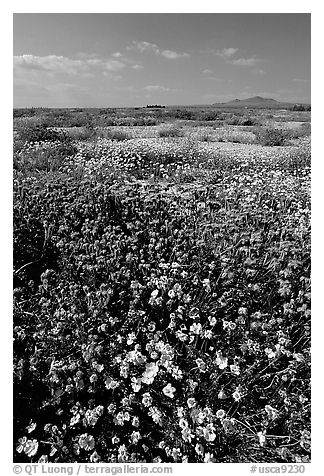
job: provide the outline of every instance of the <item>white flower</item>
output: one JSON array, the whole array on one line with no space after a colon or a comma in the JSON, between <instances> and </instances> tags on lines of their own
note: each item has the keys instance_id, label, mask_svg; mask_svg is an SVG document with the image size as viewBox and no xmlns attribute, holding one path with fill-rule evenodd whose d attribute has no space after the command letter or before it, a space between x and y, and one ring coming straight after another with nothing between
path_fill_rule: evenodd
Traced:
<instances>
[{"instance_id":1,"label":"white flower","mask_svg":"<svg viewBox=\"0 0 324 476\"><path fill-rule=\"evenodd\" d=\"M195 323L190 326L190 332L191 332L198 335L199 334L200 334L202 327L200 323Z\"/></svg>"},{"instance_id":2,"label":"white flower","mask_svg":"<svg viewBox=\"0 0 324 476\"><path fill-rule=\"evenodd\" d=\"M151 384L153 381L159 370L159 368L157 364L153 362L151 362L146 364L146 368L142 375L142 382L147 384Z\"/></svg>"},{"instance_id":3,"label":"white flower","mask_svg":"<svg viewBox=\"0 0 324 476\"><path fill-rule=\"evenodd\" d=\"M235 401L239 401L241 398L242 397L238 390L235 390L235 391L232 395Z\"/></svg>"},{"instance_id":4,"label":"white flower","mask_svg":"<svg viewBox=\"0 0 324 476\"><path fill-rule=\"evenodd\" d=\"M223 409L219 409L216 413L216 417L220 419L223 419L226 415L225 411Z\"/></svg>"},{"instance_id":5,"label":"white flower","mask_svg":"<svg viewBox=\"0 0 324 476\"><path fill-rule=\"evenodd\" d=\"M176 389L174 387L173 388L169 382L163 389L164 390L162 390L164 394L170 398L174 398L174 393Z\"/></svg>"},{"instance_id":6,"label":"white flower","mask_svg":"<svg viewBox=\"0 0 324 476\"><path fill-rule=\"evenodd\" d=\"M38 441L35 439L31 440L28 440L24 449L24 452L28 455L26 456L31 457L33 456L37 453L38 449Z\"/></svg>"},{"instance_id":7,"label":"white flower","mask_svg":"<svg viewBox=\"0 0 324 476\"><path fill-rule=\"evenodd\" d=\"M195 407L196 406L196 402L194 398L188 398L187 401L188 407L191 408Z\"/></svg>"},{"instance_id":8,"label":"white flower","mask_svg":"<svg viewBox=\"0 0 324 476\"><path fill-rule=\"evenodd\" d=\"M152 404L152 398L150 394L148 393L144 393L142 397L142 402L145 407L150 407Z\"/></svg>"},{"instance_id":9,"label":"white flower","mask_svg":"<svg viewBox=\"0 0 324 476\"><path fill-rule=\"evenodd\" d=\"M265 407L265 411L266 411L270 419L275 420L278 416L279 411L269 405L266 405Z\"/></svg>"},{"instance_id":10,"label":"white flower","mask_svg":"<svg viewBox=\"0 0 324 476\"><path fill-rule=\"evenodd\" d=\"M225 356L224 358L221 352L217 352L216 363L218 365L219 369L223 369L227 367L228 363L228 360Z\"/></svg>"},{"instance_id":11,"label":"white flower","mask_svg":"<svg viewBox=\"0 0 324 476\"><path fill-rule=\"evenodd\" d=\"M196 363L200 371L204 373L207 369L207 365L206 364L202 359L198 358L197 360L196 358Z\"/></svg>"},{"instance_id":12,"label":"white flower","mask_svg":"<svg viewBox=\"0 0 324 476\"><path fill-rule=\"evenodd\" d=\"M230 365L230 369L232 373L238 376L240 375L240 370L239 366L235 365Z\"/></svg>"},{"instance_id":13,"label":"white flower","mask_svg":"<svg viewBox=\"0 0 324 476\"><path fill-rule=\"evenodd\" d=\"M265 432L261 432L261 431L257 433L257 435L259 439L260 446L264 446L264 445L266 441L266 439Z\"/></svg>"},{"instance_id":14,"label":"white flower","mask_svg":"<svg viewBox=\"0 0 324 476\"><path fill-rule=\"evenodd\" d=\"M203 434L206 441L212 442L215 440L216 436L215 429L212 424L208 424L203 430Z\"/></svg>"}]
</instances>

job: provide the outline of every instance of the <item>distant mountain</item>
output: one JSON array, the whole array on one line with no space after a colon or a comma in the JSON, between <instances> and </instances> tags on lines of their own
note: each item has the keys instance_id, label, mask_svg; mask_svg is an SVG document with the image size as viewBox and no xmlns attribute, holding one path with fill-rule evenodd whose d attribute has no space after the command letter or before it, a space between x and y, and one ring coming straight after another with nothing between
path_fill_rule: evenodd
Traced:
<instances>
[{"instance_id":1,"label":"distant mountain","mask_svg":"<svg viewBox=\"0 0 324 476\"><path fill-rule=\"evenodd\" d=\"M261 107L270 108L277 108L284 107L291 104L287 102L279 102L272 98L266 98L259 96L256 96L245 99L235 99L228 102L222 103L216 103L212 106L233 107L248 107L263 108Z\"/></svg>"},{"instance_id":2,"label":"distant mountain","mask_svg":"<svg viewBox=\"0 0 324 476\"><path fill-rule=\"evenodd\" d=\"M246 103L244 102L253 103L265 103L263 102L271 103L275 103L279 102L271 98L266 98L259 96L255 96L253 97L241 100L237 99L233 100L236 101L241 102Z\"/></svg>"}]
</instances>

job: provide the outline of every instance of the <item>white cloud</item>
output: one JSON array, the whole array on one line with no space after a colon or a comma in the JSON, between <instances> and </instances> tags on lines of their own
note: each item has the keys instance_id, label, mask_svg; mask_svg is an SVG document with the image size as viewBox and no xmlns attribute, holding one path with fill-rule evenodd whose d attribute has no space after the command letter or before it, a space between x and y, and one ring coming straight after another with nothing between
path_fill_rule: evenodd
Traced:
<instances>
[{"instance_id":1,"label":"white cloud","mask_svg":"<svg viewBox=\"0 0 324 476\"><path fill-rule=\"evenodd\" d=\"M254 66L259 63L264 61L264 60L254 57L250 57L252 58L241 58L229 60L227 62L233 65L245 67L249 67Z\"/></svg>"},{"instance_id":2,"label":"white cloud","mask_svg":"<svg viewBox=\"0 0 324 476\"><path fill-rule=\"evenodd\" d=\"M142 53L147 52L149 52L153 53L157 55L161 55L166 58L171 60L175 59L184 58L190 57L191 56L187 53L180 53L172 50L164 49L166 50L161 50L161 48L157 45L156 44L145 41L137 42L139 41L132 41L132 45L131 45L125 48L129 51L136 50L137 50Z\"/></svg>"},{"instance_id":3,"label":"white cloud","mask_svg":"<svg viewBox=\"0 0 324 476\"><path fill-rule=\"evenodd\" d=\"M122 56L123 55L119 52L116 52L111 55L115 58L121 58Z\"/></svg>"},{"instance_id":4,"label":"white cloud","mask_svg":"<svg viewBox=\"0 0 324 476\"><path fill-rule=\"evenodd\" d=\"M158 85L148 85L143 88L148 91L163 92L171 91L171 89L164 86Z\"/></svg>"},{"instance_id":5,"label":"white cloud","mask_svg":"<svg viewBox=\"0 0 324 476\"><path fill-rule=\"evenodd\" d=\"M266 71L265 71L262 69L255 69L257 70L252 70L252 72L258 75L263 76L267 74Z\"/></svg>"},{"instance_id":6,"label":"white cloud","mask_svg":"<svg viewBox=\"0 0 324 476\"><path fill-rule=\"evenodd\" d=\"M131 67L136 70L144 69L144 66L139 64L135 64Z\"/></svg>"},{"instance_id":7,"label":"white cloud","mask_svg":"<svg viewBox=\"0 0 324 476\"><path fill-rule=\"evenodd\" d=\"M162 85L148 85L143 88L143 89L150 92L179 92L182 90L173 88L166 87Z\"/></svg>"},{"instance_id":8,"label":"white cloud","mask_svg":"<svg viewBox=\"0 0 324 476\"><path fill-rule=\"evenodd\" d=\"M215 53L218 56L225 58L229 58L235 54L238 50L238 48L224 48L221 50L216 50Z\"/></svg>"},{"instance_id":9,"label":"white cloud","mask_svg":"<svg viewBox=\"0 0 324 476\"><path fill-rule=\"evenodd\" d=\"M217 82L224 82L225 80L221 78L214 76L207 76L205 79ZM231 80L226 80L229 81Z\"/></svg>"},{"instance_id":10,"label":"white cloud","mask_svg":"<svg viewBox=\"0 0 324 476\"><path fill-rule=\"evenodd\" d=\"M180 53L170 50L163 50L161 53L161 55L168 59L173 59L186 58L190 56L188 53Z\"/></svg>"},{"instance_id":11,"label":"white cloud","mask_svg":"<svg viewBox=\"0 0 324 476\"><path fill-rule=\"evenodd\" d=\"M82 70L84 66L87 61L94 61L92 60L76 60L68 58L63 56L49 55L43 57L31 55L22 55L20 56L14 56L14 69L32 71L39 71L57 73L62 73L75 75Z\"/></svg>"},{"instance_id":12,"label":"white cloud","mask_svg":"<svg viewBox=\"0 0 324 476\"><path fill-rule=\"evenodd\" d=\"M107 59L99 58L94 58L93 55L83 55L83 59L74 59L62 56L52 55L42 56L28 55L14 56L14 73L16 77L24 77L28 74L35 78L45 76L50 78L59 75L77 76L93 77L95 72L102 71L116 72L122 70L125 66L124 62L111 58Z\"/></svg>"},{"instance_id":13,"label":"white cloud","mask_svg":"<svg viewBox=\"0 0 324 476\"><path fill-rule=\"evenodd\" d=\"M204 74L213 74L213 70L207 69L206 69L201 72Z\"/></svg>"},{"instance_id":14,"label":"white cloud","mask_svg":"<svg viewBox=\"0 0 324 476\"><path fill-rule=\"evenodd\" d=\"M102 65L106 70L111 71L118 71L124 68L125 66L125 64L123 62L116 60L111 59L111 60L102 61Z\"/></svg>"},{"instance_id":15,"label":"white cloud","mask_svg":"<svg viewBox=\"0 0 324 476\"><path fill-rule=\"evenodd\" d=\"M128 51L137 49L138 50L143 53L149 51L158 54L160 51L157 45L149 42L143 41L140 42L136 41L132 41L132 45L126 48Z\"/></svg>"}]
</instances>

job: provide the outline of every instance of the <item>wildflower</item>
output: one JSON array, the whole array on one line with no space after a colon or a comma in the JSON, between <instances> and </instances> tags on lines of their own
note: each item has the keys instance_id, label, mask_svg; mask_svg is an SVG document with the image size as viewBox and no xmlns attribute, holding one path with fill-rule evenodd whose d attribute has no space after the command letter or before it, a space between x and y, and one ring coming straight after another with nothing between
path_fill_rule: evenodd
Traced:
<instances>
[{"instance_id":1,"label":"wildflower","mask_svg":"<svg viewBox=\"0 0 324 476\"><path fill-rule=\"evenodd\" d=\"M150 332L154 332L154 331L156 328L156 324L154 322L150 322L147 327L148 331Z\"/></svg>"},{"instance_id":2,"label":"wildflower","mask_svg":"<svg viewBox=\"0 0 324 476\"><path fill-rule=\"evenodd\" d=\"M208 339L211 339L213 335L211 330L205 330L204 333L204 337Z\"/></svg>"},{"instance_id":3,"label":"wildflower","mask_svg":"<svg viewBox=\"0 0 324 476\"><path fill-rule=\"evenodd\" d=\"M265 445L266 439L265 432L260 431L260 432L257 433L257 435L259 439L259 443L261 447Z\"/></svg>"},{"instance_id":4,"label":"wildflower","mask_svg":"<svg viewBox=\"0 0 324 476\"><path fill-rule=\"evenodd\" d=\"M119 382L115 380L108 376L105 381L105 385L107 389L111 389L113 390L119 386Z\"/></svg>"},{"instance_id":5,"label":"wildflower","mask_svg":"<svg viewBox=\"0 0 324 476\"><path fill-rule=\"evenodd\" d=\"M171 373L173 377L177 380L181 380L183 378L183 374L181 370L178 366L173 366L171 369Z\"/></svg>"},{"instance_id":6,"label":"wildflower","mask_svg":"<svg viewBox=\"0 0 324 476\"><path fill-rule=\"evenodd\" d=\"M182 342L186 341L188 339L188 335L183 332L184 331L179 330L175 332L176 337Z\"/></svg>"},{"instance_id":7,"label":"wildflower","mask_svg":"<svg viewBox=\"0 0 324 476\"><path fill-rule=\"evenodd\" d=\"M150 394L148 393L144 393L142 397L142 402L145 407L147 407L151 406L152 402L152 398Z\"/></svg>"},{"instance_id":8,"label":"wildflower","mask_svg":"<svg viewBox=\"0 0 324 476\"><path fill-rule=\"evenodd\" d=\"M268 358L271 359L276 357L276 353L275 352L274 353L272 349L268 348L267 348L264 350Z\"/></svg>"},{"instance_id":9,"label":"wildflower","mask_svg":"<svg viewBox=\"0 0 324 476\"><path fill-rule=\"evenodd\" d=\"M240 374L240 370L239 366L235 365L230 365L231 374L232 372L235 375L239 376Z\"/></svg>"},{"instance_id":10,"label":"wildflower","mask_svg":"<svg viewBox=\"0 0 324 476\"><path fill-rule=\"evenodd\" d=\"M129 412L125 411L127 412L124 412L124 419L125 421L129 421L130 420L130 416Z\"/></svg>"},{"instance_id":11,"label":"wildflower","mask_svg":"<svg viewBox=\"0 0 324 476\"><path fill-rule=\"evenodd\" d=\"M140 439L142 438L139 432L137 431L133 431L130 437L130 440L132 444L137 444Z\"/></svg>"},{"instance_id":12,"label":"wildflower","mask_svg":"<svg viewBox=\"0 0 324 476\"><path fill-rule=\"evenodd\" d=\"M197 408L193 408L190 414L190 415L192 419L195 424L202 424L204 420L205 416L203 412L199 409Z\"/></svg>"},{"instance_id":13,"label":"wildflower","mask_svg":"<svg viewBox=\"0 0 324 476\"><path fill-rule=\"evenodd\" d=\"M176 389L174 387L173 388L169 382L163 389L162 392L163 390L164 395L168 396L170 398L174 398L174 393Z\"/></svg>"},{"instance_id":14,"label":"wildflower","mask_svg":"<svg viewBox=\"0 0 324 476\"><path fill-rule=\"evenodd\" d=\"M70 420L70 425L73 426L79 423L80 419L81 418L79 413L77 413L77 414L73 416Z\"/></svg>"},{"instance_id":15,"label":"wildflower","mask_svg":"<svg viewBox=\"0 0 324 476\"><path fill-rule=\"evenodd\" d=\"M207 365L206 364L202 359L198 358L197 360L196 358L196 363L198 367L199 370L204 373L207 369Z\"/></svg>"},{"instance_id":16,"label":"wildflower","mask_svg":"<svg viewBox=\"0 0 324 476\"><path fill-rule=\"evenodd\" d=\"M157 374L159 369L157 364L153 362L151 362L146 364L146 368L142 375L142 382L147 384L151 384L154 380L154 379Z\"/></svg>"},{"instance_id":17,"label":"wildflower","mask_svg":"<svg viewBox=\"0 0 324 476\"><path fill-rule=\"evenodd\" d=\"M132 332L128 334L127 339L127 345L131 345L134 341L136 338L136 336L134 332Z\"/></svg>"},{"instance_id":18,"label":"wildflower","mask_svg":"<svg viewBox=\"0 0 324 476\"><path fill-rule=\"evenodd\" d=\"M18 443L19 443L16 448L17 452L20 453L23 451L25 451L27 441L27 437L25 436L22 438L18 439Z\"/></svg>"},{"instance_id":19,"label":"wildflower","mask_svg":"<svg viewBox=\"0 0 324 476\"><path fill-rule=\"evenodd\" d=\"M188 427L188 424L187 420L183 419L185 418L180 418L179 423L180 428L182 428L183 429Z\"/></svg>"},{"instance_id":20,"label":"wildflower","mask_svg":"<svg viewBox=\"0 0 324 476\"><path fill-rule=\"evenodd\" d=\"M202 282L203 286L206 290L208 292L212 291L211 290L210 281L209 279L203 279Z\"/></svg>"},{"instance_id":21,"label":"wildflower","mask_svg":"<svg viewBox=\"0 0 324 476\"><path fill-rule=\"evenodd\" d=\"M38 459L38 463L46 463L50 462L48 460L48 455L43 455Z\"/></svg>"},{"instance_id":22,"label":"wildflower","mask_svg":"<svg viewBox=\"0 0 324 476\"><path fill-rule=\"evenodd\" d=\"M181 430L182 438L185 442L191 442L194 435L192 433L188 427L186 427Z\"/></svg>"},{"instance_id":23,"label":"wildflower","mask_svg":"<svg viewBox=\"0 0 324 476\"><path fill-rule=\"evenodd\" d=\"M200 334L200 333L202 329L202 325L199 323L195 323L190 326L190 332L192 332L192 333L197 335Z\"/></svg>"},{"instance_id":24,"label":"wildflower","mask_svg":"<svg viewBox=\"0 0 324 476\"><path fill-rule=\"evenodd\" d=\"M141 388L141 384L142 380L141 378L132 377L131 380L131 385L133 389L133 391L137 393Z\"/></svg>"},{"instance_id":25,"label":"wildflower","mask_svg":"<svg viewBox=\"0 0 324 476\"><path fill-rule=\"evenodd\" d=\"M191 398L193 397L187 399L187 404L189 408L192 408L196 406L196 402L195 398Z\"/></svg>"},{"instance_id":26,"label":"wildflower","mask_svg":"<svg viewBox=\"0 0 324 476\"><path fill-rule=\"evenodd\" d=\"M197 386L198 386L198 382L195 381L191 379L188 380L188 386L189 384L190 391L194 392Z\"/></svg>"},{"instance_id":27,"label":"wildflower","mask_svg":"<svg viewBox=\"0 0 324 476\"><path fill-rule=\"evenodd\" d=\"M127 459L127 450L125 445L124 444L120 446L118 450L118 462L125 462Z\"/></svg>"},{"instance_id":28,"label":"wildflower","mask_svg":"<svg viewBox=\"0 0 324 476\"><path fill-rule=\"evenodd\" d=\"M238 314L241 315L246 315L247 313L247 308L245 307L240 307L238 310Z\"/></svg>"},{"instance_id":29,"label":"wildflower","mask_svg":"<svg viewBox=\"0 0 324 476\"><path fill-rule=\"evenodd\" d=\"M212 424L208 424L203 430L203 434L206 441L211 442L215 440L216 436L215 429L213 425Z\"/></svg>"},{"instance_id":30,"label":"wildflower","mask_svg":"<svg viewBox=\"0 0 324 476\"><path fill-rule=\"evenodd\" d=\"M235 391L232 395L234 399L236 402L240 400L242 397L242 396L238 390L235 390Z\"/></svg>"},{"instance_id":31,"label":"wildflower","mask_svg":"<svg viewBox=\"0 0 324 476\"><path fill-rule=\"evenodd\" d=\"M80 436L78 441L80 448L82 448L86 450L87 451L89 451L93 449L95 445L95 441L93 437L94 436L89 435L86 433Z\"/></svg>"},{"instance_id":32,"label":"wildflower","mask_svg":"<svg viewBox=\"0 0 324 476\"><path fill-rule=\"evenodd\" d=\"M118 444L120 441L119 437L115 436L112 438L112 443L114 444Z\"/></svg>"},{"instance_id":33,"label":"wildflower","mask_svg":"<svg viewBox=\"0 0 324 476\"><path fill-rule=\"evenodd\" d=\"M195 450L196 452L199 456L203 456L204 452L204 448L202 444L197 443L195 446Z\"/></svg>"},{"instance_id":34,"label":"wildflower","mask_svg":"<svg viewBox=\"0 0 324 476\"><path fill-rule=\"evenodd\" d=\"M222 352L217 352L216 363L218 365L219 369L223 369L227 367L228 363L228 359L225 357L223 357Z\"/></svg>"},{"instance_id":35,"label":"wildflower","mask_svg":"<svg viewBox=\"0 0 324 476\"><path fill-rule=\"evenodd\" d=\"M265 407L265 411L266 411L270 419L275 420L278 416L279 411L269 405L266 405Z\"/></svg>"},{"instance_id":36,"label":"wildflower","mask_svg":"<svg viewBox=\"0 0 324 476\"><path fill-rule=\"evenodd\" d=\"M172 288L168 293L168 296L171 298L169 299L173 299L176 295L176 294Z\"/></svg>"},{"instance_id":37,"label":"wildflower","mask_svg":"<svg viewBox=\"0 0 324 476\"><path fill-rule=\"evenodd\" d=\"M116 410L116 405L114 403L110 403L112 404L109 404L107 408L108 412L108 413L113 414L114 414Z\"/></svg>"},{"instance_id":38,"label":"wildflower","mask_svg":"<svg viewBox=\"0 0 324 476\"><path fill-rule=\"evenodd\" d=\"M214 326L215 325L217 321L215 317L209 316L208 318L210 326Z\"/></svg>"},{"instance_id":39,"label":"wildflower","mask_svg":"<svg viewBox=\"0 0 324 476\"><path fill-rule=\"evenodd\" d=\"M150 407L148 414L152 418L154 422L160 424L161 426L161 419L162 415L160 411L155 407L153 406L154 407Z\"/></svg>"},{"instance_id":40,"label":"wildflower","mask_svg":"<svg viewBox=\"0 0 324 476\"><path fill-rule=\"evenodd\" d=\"M122 412L118 412L115 418L115 423L121 426L125 425L124 424L124 413Z\"/></svg>"},{"instance_id":41,"label":"wildflower","mask_svg":"<svg viewBox=\"0 0 324 476\"><path fill-rule=\"evenodd\" d=\"M211 453L206 453L204 459L204 463L214 463L215 461L214 455Z\"/></svg>"},{"instance_id":42,"label":"wildflower","mask_svg":"<svg viewBox=\"0 0 324 476\"><path fill-rule=\"evenodd\" d=\"M235 323L231 321L232 322L229 322L228 326L230 330L234 330L236 327L236 323Z\"/></svg>"},{"instance_id":43,"label":"wildflower","mask_svg":"<svg viewBox=\"0 0 324 476\"><path fill-rule=\"evenodd\" d=\"M132 420L132 425L136 427L139 427L140 422L138 417L136 416L134 416Z\"/></svg>"},{"instance_id":44,"label":"wildflower","mask_svg":"<svg viewBox=\"0 0 324 476\"><path fill-rule=\"evenodd\" d=\"M216 417L220 419L223 419L226 415L225 411L223 409L219 409L216 413Z\"/></svg>"},{"instance_id":45,"label":"wildflower","mask_svg":"<svg viewBox=\"0 0 324 476\"><path fill-rule=\"evenodd\" d=\"M39 444L37 440L35 439L31 440L28 440L24 448L24 451L27 456L31 458L32 457L37 453Z\"/></svg>"},{"instance_id":46,"label":"wildflower","mask_svg":"<svg viewBox=\"0 0 324 476\"><path fill-rule=\"evenodd\" d=\"M32 423L32 421L26 428L27 432L30 433L36 428L37 424L36 423Z\"/></svg>"},{"instance_id":47,"label":"wildflower","mask_svg":"<svg viewBox=\"0 0 324 476\"><path fill-rule=\"evenodd\" d=\"M100 462L100 458L99 454L95 451L90 455L90 462L95 463L96 463Z\"/></svg>"}]
</instances>

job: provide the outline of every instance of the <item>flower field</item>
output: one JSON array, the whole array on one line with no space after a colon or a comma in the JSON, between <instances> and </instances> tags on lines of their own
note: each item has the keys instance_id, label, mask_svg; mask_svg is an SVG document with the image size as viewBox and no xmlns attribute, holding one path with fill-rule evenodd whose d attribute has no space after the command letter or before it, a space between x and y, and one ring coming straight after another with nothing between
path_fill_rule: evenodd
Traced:
<instances>
[{"instance_id":1,"label":"flower field","mask_svg":"<svg viewBox=\"0 0 324 476\"><path fill-rule=\"evenodd\" d=\"M245 146L225 150L216 143L204 143L193 137L138 137L135 132L129 140L119 141L108 139L28 142L14 154L14 460L18 462L190 462L309 462L310 455L310 137L299 138L287 147Z\"/></svg>"}]
</instances>

